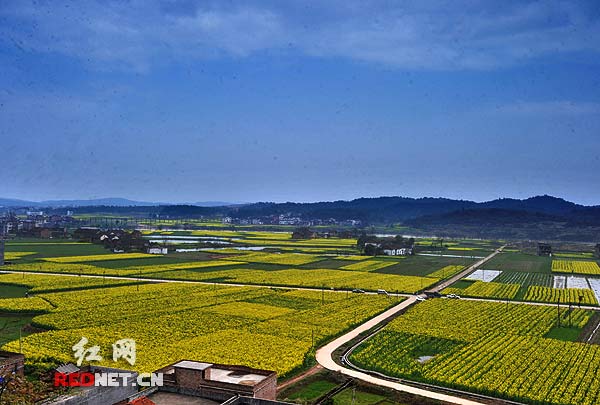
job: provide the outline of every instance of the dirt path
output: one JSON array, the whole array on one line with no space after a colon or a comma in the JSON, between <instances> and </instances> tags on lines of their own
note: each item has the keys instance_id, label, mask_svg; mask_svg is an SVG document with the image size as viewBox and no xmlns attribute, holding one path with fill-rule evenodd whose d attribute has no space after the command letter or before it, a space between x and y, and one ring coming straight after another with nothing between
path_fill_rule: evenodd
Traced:
<instances>
[{"instance_id":1,"label":"dirt path","mask_svg":"<svg viewBox=\"0 0 600 405\"><path fill-rule=\"evenodd\" d=\"M277 388L278 392L279 392L310 376L314 375L324 369L320 364L316 364L316 365L297 376L290 379L281 384Z\"/></svg>"}]
</instances>

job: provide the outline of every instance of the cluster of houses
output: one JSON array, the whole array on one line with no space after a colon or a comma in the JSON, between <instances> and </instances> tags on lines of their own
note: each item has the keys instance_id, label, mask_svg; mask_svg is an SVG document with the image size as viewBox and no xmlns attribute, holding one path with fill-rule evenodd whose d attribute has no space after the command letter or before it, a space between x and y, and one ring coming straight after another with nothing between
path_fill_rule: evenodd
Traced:
<instances>
[{"instance_id":1,"label":"cluster of houses","mask_svg":"<svg viewBox=\"0 0 600 405\"><path fill-rule=\"evenodd\" d=\"M408 246L403 245L405 244L398 244L391 242L383 243L369 242L365 244L364 252L366 255L370 255L374 256L378 255L397 256L405 256L414 255L415 251L414 249L414 245Z\"/></svg>"},{"instance_id":2,"label":"cluster of houses","mask_svg":"<svg viewBox=\"0 0 600 405\"><path fill-rule=\"evenodd\" d=\"M361 220L353 219L339 221L333 218L325 219L309 219L303 218L288 212L287 214L275 215L253 218L235 218L227 216L222 218L222 224L241 225L281 225L304 226L329 226L333 225L340 226L356 227L361 225Z\"/></svg>"},{"instance_id":3,"label":"cluster of houses","mask_svg":"<svg viewBox=\"0 0 600 405\"><path fill-rule=\"evenodd\" d=\"M23 215L16 215L13 213L6 213L0 216L0 233L8 234L12 234L23 237L32 237L48 239L49 238L59 238L67 236L67 229L75 225L76 221L71 215L48 215L41 211L28 211Z\"/></svg>"},{"instance_id":4,"label":"cluster of houses","mask_svg":"<svg viewBox=\"0 0 600 405\"><path fill-rule=\"evenodd\" d=\"M134 230L130 231L122 229L102 229L94 227L83 227L76 229L73 233L73 239L83 242L101 244L106 248L116 253L136 251L144 251L151 254L167 254L167 248L150 243L150 241L144 238L142 232L138 230Z\"/></svg>"},{"instance_id":5,"label":"cluster of houses","mask_svg":"<svg viewBox=\"0 0 600 405\"><path fill-rule=\"evenodd\" d=\"M352 230L339 230L333 229L326 231L318 232L313 230L308 227L297 227L292 233L292 239L302 239L333 238L352 239L358 236L357 232Z\"/></svg>"},{"instance_id":6,"label":"cluster of houses","mask_svg":"<svg viewBox=\"0 0 600 405\"><path fill-rule=\"evenodd\" d=\"M379 255L396 256L407 256L415 254L415 242L414 238L406 239L400 236L389 238L379 238L371 235L370 237L366 237L359 238L358 247L362 248L363 254L373 256Z\"/></svg>"}]
</instances>

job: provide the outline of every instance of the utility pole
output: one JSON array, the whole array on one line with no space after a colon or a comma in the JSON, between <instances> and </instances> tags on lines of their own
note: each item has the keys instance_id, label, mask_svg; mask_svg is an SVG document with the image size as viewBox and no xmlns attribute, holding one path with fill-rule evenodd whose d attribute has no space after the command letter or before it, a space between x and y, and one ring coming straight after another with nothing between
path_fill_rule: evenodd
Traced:
<instances>
[{"instance_id":1,"label":"utility pole","mask_svg":"<svg viewBox=\"0 0 600 405\"><path fill-rule=\"evenodd\" d=\"M557 306L557 326L560 327L560 296L558 297Z\"/></svg>"},{"instance_id":2,"label":"utility pole","mask_svg":"<svg viewBox=\"0 0 600 405\"><path fill-rule=\"evenodd\" d=\"M4 261L5 243L3 229L0 229L0 266L2 266L4 265Z\"/></svg>"},{"instance_id":3,"label":"utility pole","mask_svg":"<svg viewBox=\"0 0 600 405\"><path fill-rule=\"evenodd\" d=\"M571 312L572 312L571 303L569 303L569 327L572 327L572 323Z\"/></svg>"}]
</instances>

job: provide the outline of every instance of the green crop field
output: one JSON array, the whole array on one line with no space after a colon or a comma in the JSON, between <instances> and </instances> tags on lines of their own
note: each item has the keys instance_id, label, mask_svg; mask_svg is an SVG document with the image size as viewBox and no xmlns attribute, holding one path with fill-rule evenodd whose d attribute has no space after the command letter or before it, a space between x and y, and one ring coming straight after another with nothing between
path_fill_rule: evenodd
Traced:
<instances>
[{"instance_id":1,"label":"green crop field","mask_svg":"<svg viewBox=\"0 0 600 405\"><path fill-rule=\"evenodd\" d=\"M508 252L500 254L495 257L486 264L486 268L490 269L499 270L544 273L550 273L552 261L550 257L543 257L529 254Z\"/></svg>"},{"instance_id":2,"label":"green crop field","mask_svg":"<svg viewBox=\"0 0 600 405\"><path fill-rule=\"evenodd\" d=\"M6 252L15 252L28 251L35 252L35 256L27 258L32 259L44 257L74 256L79 255L97 255L110 254L110 252L99 245L84 243L78 243L34 242L21 241L17 242L8 242L6 245Z\"/></svg>"},{"instance_id":3,"label":"green crop field","mask_svg":"<svg viewBox=\"0 0 600 405\"><path fill-rule=\"evenodd\" d=\"M461 258L434 256L411 256L399 261L395 265L382 268L375 271L375 273L390 274L400 274L420 276L441 277L440 273L433 276L430 274L447 266L467 266L475 262L477 259L465 258Z\"/></svg>"},{"instance_id":4,"label":"green crop field","mask_svg":"<svg viewBox=\"0 0 600 405\"><path fill-rule=\"evenodd\" d=\"M487 275L493 274L492 270L501 272L494 278L481 281L465 280L455 284L443 291L446 295L451 293L467 297L498 299L507 299L538 302L571 304L597 305L600 298L600 277L600 271L596 262L580 260L554 260L550 257L544 257L517 252L500 253L482 266L482 270L488 270ZM481 274L474 278L480 278Z\"/></svg>"}]
</instances>

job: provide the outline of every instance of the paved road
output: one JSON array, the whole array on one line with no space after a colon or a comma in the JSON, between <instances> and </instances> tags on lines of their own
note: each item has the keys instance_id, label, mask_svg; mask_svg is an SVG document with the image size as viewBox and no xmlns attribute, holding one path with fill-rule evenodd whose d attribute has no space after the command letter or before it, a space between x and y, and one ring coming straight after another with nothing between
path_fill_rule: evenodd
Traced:
<instances>
[{"instance_id":1,"label":"paved road","mask_svg":"<svg viewBox=\"0 0 600 405\"><path fill-rule=\"evenodd\" d=\"M417 395L450 403L470 405L481 404L475 401L423 389L375 377L365 373L340 366L332 358L334 352L340 347L354 339L362 333L369 331L394 315L414 304L417 300L417 296L406 294L397 294L397 296L407 297L408 299L366 322L355 329L340 337L318 350L316 356L318 363L325 368L374 384ZM313 291L321 291L321 288L277 286L267 285L219 283L200 281L156 279L120 276L87 275L25 271L27 272L4 270L0 270L0 273L36 274L41 275L79 277L153 282L160 283L176 283L210 285L218 285L238 287L271 288L280 288ZM470 266L460 273L430 289L429 291L440 291L469 274L499 253L502 247L492 254ZM512 304L522 304L544 306L555 306L557 304L509 301ZM480 298L462 298L470 300L505 303L508 301ZM586 309L600 311L599 307L580 307ZM348 290L334 290L339 293L348 293Z\"/></svg>"},{"instance_id":2,"label":"paved road","mask_svg":"<svg viewBox=\"0 0 600 405\"><path fill-rule=\"evenodd\" d=\"M358 327L317 350L316 355L316 360L325 368L372 384L389 388L436 400L463 405L473 405L482 403L462 398L433 391L427 390L380 378L355 370L337 364L333 357L334 352L362 334L378 326L390 318L417 302L417 297L413 296L364 323ZM462 278L498 254L502 249L502 247L487 257L477 262L460 273L446 281L441 283L429 290L439 292L451 284Z\"/></svg>"},{"instance_id":3,"label":"paved road","mask_svg":"<svg viewBox=\"0 0 600 405\"><path fill-rule=\"evenodd\" d=\"M411 297L381 314L364 323L355 329L340 337L319 349L316 353L316 359L323 367L332 371L376 385L385 387L437 400L458 404L467 405L475 405L481 403L427 390L375 377L365 373L353 370L337 364L333 358L333 353L341 347L360 335L361 334L370 330L401 311L407 308L416 302L416 297Z\"/></svg>"},{"instance_id":4,"label":"paved road","mask_svg":"<svg viewBox=\"0 0 600 405\"><path fill-rule=\"evenodd\" d=\"M502 246L490 255L478 261L467 268L461 272L437 285L428 291L432 291L439 292L446 288L452 284L465 277L473 271L480 267L486 262L490 260L502 251L505 246Z\"/></svg>"}]
</instances>

